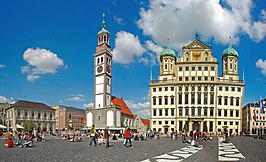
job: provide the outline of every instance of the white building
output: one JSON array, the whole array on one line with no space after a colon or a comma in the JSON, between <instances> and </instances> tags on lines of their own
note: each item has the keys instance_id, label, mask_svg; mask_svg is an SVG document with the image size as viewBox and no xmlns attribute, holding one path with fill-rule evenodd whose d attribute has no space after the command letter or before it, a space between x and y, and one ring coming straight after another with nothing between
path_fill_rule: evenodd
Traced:
<instances>
[{"instance_id":1,"label":"white building","mask_svg":"<svg viewBox=\"0 0 266 162\"><path fill-rule=\"evenodd\" d=\"M217 59L213 57L211 46L207 45L197 39L182 48L182 55L179 57L176 56L175 51L168 47L161 52L160 59L160 73L158 76L158 80L151 80L150 85L150 126L152 130L166 133L171 130L181 131L184 127L186 123L190 131L195 129L216 134L216 133L221 131L226 128L233 133L241 131L241 123L242 113L241 109L242 105L242 100L244 92L244 81L239 79L238 70L238 52L230 46L223 51L222 60L222 76L218 77L218 63Z\"/></svg>"}]
</instances>

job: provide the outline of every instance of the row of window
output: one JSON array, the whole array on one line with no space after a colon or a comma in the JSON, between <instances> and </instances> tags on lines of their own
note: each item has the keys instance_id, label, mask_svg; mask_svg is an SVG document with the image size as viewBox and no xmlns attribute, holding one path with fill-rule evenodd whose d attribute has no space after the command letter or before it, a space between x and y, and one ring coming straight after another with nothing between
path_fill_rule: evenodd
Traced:
<instances>
[{"instance_id":1,"label":"row of window","mask_svg":"<svg viewBox=\"0 0 266 162\"><path fill-rule=\"evenodd\" d=\"M208 91L209 88L210 91L214 91L214 87L212 86L211 85L208 89L208 86L197 86L199 87L191 86L189 89L189 86L179 86L178 89L178 91L182 91L183 90L187 92L188 92L190 88L191 91L196 91L194 90L200 91L205 90L203 91ZM164 91L174 91L174 87L170 87L170 90L169 87L162 87L158 87L158 91L161 92L162 92L163 88L164 88ZM241 87L230 87L231 92L235 92L237 89L237 92L241 92ZM219 91L223 91L224 88L225 91L229 91L229 87L228 86L222 87L224 86L219 86ZM157 89L155 86L153 89L153 92L156 92L157 90ZM183 77L178 77L181 78L181 80L179 78L179 81L182 81L182 78ZM214 77L213 80L214 82ZM188 81L187 79L186 81ZM193 79L192 80L193 82Z\"/></svg>"},{"instance_id":2,"label":"row of window","mask_svg":"<svg viewBox=\"0 0 266 162\"><path fill-rule=\"evenodd\" d=\"M179 112L178 115L181 116L190 116L188 115L192 116L196 116L194 115L201 116L209 116L207 115L211 116L214 116L214 109L213 107L209 108L205 107L204 108L198 107L199 108L191 107L192 108L187 107L183 108L184 107L180 107L178 108ZM153 111L153 116L175 116L175 110L174 108L168 109L170 108L163 108L165 109L159 108L160 109L154 108ZM203 115L202 112L202 108L203 110ZM164 110L164 115L163 113ZM209 115L208 113L209 110Z\"/></svg>"},{"instance_id":3,"label":"row of window","mask_svg":"<svg viewBox=\"0 0 266 162\"><path fill-rule=\"evenodd\" d=\"M197 67L193 66L191 67L191 71L196 71L197 68L197 72L198 71L202 71L203 68L204 70L205 71L209 71L210 68L210 71L215 71L215 67L211 66L213 67L204 66L204 67L199 66L196 68ZM190 71L190 67L188 66L184 67L180 67L179 68L178 67L179 71L184 71L182 70L189 71Z\"/></svg>"},{"instance_id":4,"label":"row of window","mask_svg":"<svg viewBox=\"0 0 266 162\"><path fill-rule=\"evenodd\" d=\"M214 94L202 93L190 93L192 94L185 93L184 95L182 94L178 94L178 104L182 105L183 104L187 105L190 104L195 104L214 105ZM175 103L174 99L175 100L174 96L170 96L170 104L169 102L169 98L168 96L162 97L163 96L158 96L158 104L156 96L153 96L153 105L163 105L162 101L164 100L164 105L169 105L167 104L174 105ZM227 98L229 97L224 97L223 104L224 105L235 106L239 106L240 104L240 98L238 97L234 98L234 97ZM220 95L218 98L218 105L222 105L222 98ZM184 100L183 102L183 98L184 96ZM229 98L229 103L228 101Z\"/></svg>"},{"instance_id":5,"label":"row of window","mask_svg":"<svg viewBox=\"0 0 266 162\"><path fill-rule=\"evenodd\" d=\"M27 111L24 111L24 117L20 111L18 111L17 114L18 118L22 117L29 118L27 117L36 118L40 119L41 117L46 118L48 117L48 115L45 113L44 112L42 117L40 112L36 113L37 112L33 113L35 112L28 113ZM49 115L50 119L54 118L53 117L53 114L50 113Z\"/></svg>"},{"instance_id":6,"label":"row of window","mask_svg":"<svg viewBox=\"0 0 266 162\"><path fill-rule=\"evenodd\" d=\"M223 112L223 116L226 117L230 116L231 117L239 117L239 110L230 110L224 109ZM220 109L218 109L218 116L222 116L222 110ZM235 115L234 113L235 111Z\"/></svg>"},{"instance_id":7,"label":"row of window","mask_svg":"<svg viewBox=\"0 0 266 162\"><path fill-rule=\"evenodd\" d=\"M224 120L223 125L229 125L227 124L232 125L233 125L233 121L229 121L229 124L226 120L225 122ZM218 121L218 125L222 125L222 121ZM239 123L240 122L235 122L235 126L236 124L238 127Z\"/></svg>"},{"instance_id":8,"label":"row of window","mask_svg":"<svg viewBox=\"0 0 266 162\"><path fill-rule=\"evenodd\" d=\"M215 77L210 77L206 76L202 77L201 76L197 77L191 76L193 77L178 77L178 80L181 81L215 81Z\"/></svg>"},{"instance_id":9,"label":"row of window","mask_svg":"<svg viewBox=\"0 0 266 162\"><path fill-rule=\"evenodd\" d=\"M102 57L98 58L97 59L97 64L103 63L104 61L103 55ZM108 56L107 59L107 64L111 65L111 60Z\"/></svg>"}]
</instances>

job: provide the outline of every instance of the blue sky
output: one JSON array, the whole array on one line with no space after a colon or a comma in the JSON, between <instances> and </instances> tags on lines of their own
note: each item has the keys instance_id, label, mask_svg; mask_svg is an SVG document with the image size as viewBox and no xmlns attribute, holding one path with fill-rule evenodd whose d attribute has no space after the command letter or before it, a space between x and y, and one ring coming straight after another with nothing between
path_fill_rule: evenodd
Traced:
<instances>
[{"instance_id":1,"label":"blue sky","mask_svg":"<svg viewBox=\"0 0 266 162\"><path fill-rule=\"evenodd\" d=\"M65 0L48 0L44 1L28 0L23 1L17 0L1 0L0 6L0 102L8 102L15 99L27 100L41 102L51 105L68 105L82 108L93 103L93 56L97 42L97 33L101 30L102 14L105 13L105 20L107 28L111 35L110 42L114 56L113 63L113 95L124 99L133 112L143 117L149 117L149 81L151 68L153 73L153 79L156 80L159 70L158 58L161 51L167 44L167 37L170 37L170 47L180 54L181 47L194 40L197 31L201 41L212 46L213 54L220 63L222 52L228 45L230 35L233 39L233 47L239 52L239 72L241 80L244 68L245 76L245 93L243 104L259 100L260 96L266 99L266 43L265 39L266 31L266 2L262 0L230 0L152 0L148 1L136 0L99 0L95 1L79 0L75 1ZM219 71L221 76L221 64L219 64Z\"/></svg>"}]
</instances>

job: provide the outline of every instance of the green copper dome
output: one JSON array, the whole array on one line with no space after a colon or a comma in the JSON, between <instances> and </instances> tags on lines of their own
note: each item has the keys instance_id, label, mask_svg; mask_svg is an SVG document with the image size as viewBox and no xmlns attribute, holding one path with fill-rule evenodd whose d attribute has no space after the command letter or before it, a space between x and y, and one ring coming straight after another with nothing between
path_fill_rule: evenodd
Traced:
<instances>
[{"instance_id":1,"label":"green copper dome","mask_svg":"<svg viewBox=\"0 0 266 162\"><path fill-rule=\"evenodd\" d=\"M175 51L173 50L168 47L167 48L163 50L160 54L160 56L172 56L176 57Z\"/></svg>"},{"instance_id":2,"label":"green copper dome","mask_svg":"<svg viewBox=\"0 0 266 162\"><path fill-rule=\"evenodd\" d=\"M237 57L238 57L238 52L233 48L232 47L230 43L228 47L229 48L227 48L223 51L223 55L230 55L231 54Z\"/></svg>"},{"instance_id":3,"label":"green copper dome","mask_svg":"<svg viewBox=\"0 0 266 162\"><path fill-rule=\"evenodd\" d=\"M104 20L102 23L102 27L101 31L98 32L98 35L103 33L107 33L110 34L108 30L106 30L106 25Z\"/></svg>"}]
</instances>

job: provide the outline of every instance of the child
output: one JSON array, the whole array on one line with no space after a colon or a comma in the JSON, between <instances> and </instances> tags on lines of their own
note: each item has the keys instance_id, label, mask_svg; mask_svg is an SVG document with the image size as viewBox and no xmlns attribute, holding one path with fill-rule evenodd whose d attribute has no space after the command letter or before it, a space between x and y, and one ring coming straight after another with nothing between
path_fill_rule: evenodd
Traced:
<instances>
[{"instance_id":1,"label":"child","mask_svg":"<svg viewBox=\"0 0 266 162\"><path fill-rule=\"evenodd\" d=\"M12 138L9 138L7 142L8 143L4 145L8 148L10 148L14 146L14 144Z\"/></svg>"}]
</instances>

